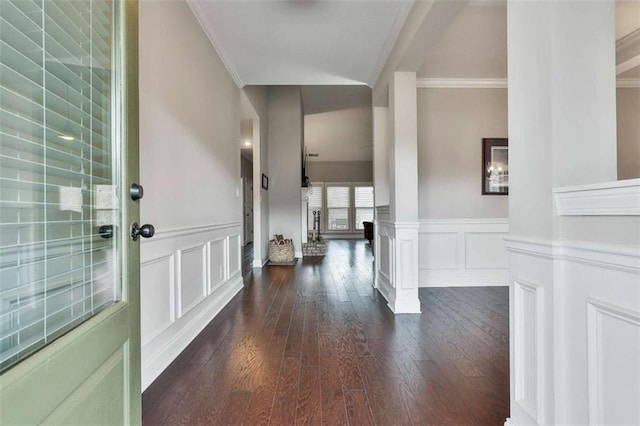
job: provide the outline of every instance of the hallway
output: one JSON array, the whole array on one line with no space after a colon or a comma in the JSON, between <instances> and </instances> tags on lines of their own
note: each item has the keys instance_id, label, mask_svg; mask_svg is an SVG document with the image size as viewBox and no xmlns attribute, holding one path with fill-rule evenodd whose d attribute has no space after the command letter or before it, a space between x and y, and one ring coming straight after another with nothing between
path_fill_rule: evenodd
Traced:
<instances>
[{"instance_id":1,"label":"hallway","mask_svg":"<svg viewBox=\"0 0 640 426\"><path fill-rule=\"evenodd\" d=\"M295 267L266 267L246 276L244 288L143 394L143 422L148 425L169 424L358 424L476 424L480 425L503 424L509 413L508 320L508 288L420 288L422 315L393 315L382 297L371 286L373 278L372 256L364 241L333 240L329 242L327 257L299 262Z\"/></svg>"}]
</instances>

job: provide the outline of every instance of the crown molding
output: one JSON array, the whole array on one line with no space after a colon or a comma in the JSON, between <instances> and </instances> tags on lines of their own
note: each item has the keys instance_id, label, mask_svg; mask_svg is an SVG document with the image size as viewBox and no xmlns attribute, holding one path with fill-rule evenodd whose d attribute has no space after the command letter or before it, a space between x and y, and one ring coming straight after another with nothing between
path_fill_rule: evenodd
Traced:
<instances>
[{"instance_id":1,"label":"crown molding","mask_svg":"<svg viewBox=\"0 0 640 426\"><path fill-rule=\"evenodd\" d=\"M245 85L228 55L222 46L215 33L211 24L207 21L205 12L203 8L203 2L191 0L186 0L194 15L215 50L238 88L241 88Z\"/></svg>"},{"instance_id":2,"label":"crown molding","mask_svg":"<svg viewBox=\"0 0 640 426\"><path fill-rule=\"evenodd\" d=\"M638 29L616 41L616 52L620 52L627 49L640 46L640 29Z\"/></svg>"},{"instance_id":3,"label":"crown molding","mask_svg":"<svg viewBox=\"0 0 640 426\"><path fill-rule=\"evenodd\" d=\"M633 57L621 63L616 66L616 75L620 75L621 74L637 67L640 67L640 55Z\"/></svg>"},{"instance_id":4,"label":"crown molding","mask_svg":"<svg viewBox=\"0 0 640 426\"><path fill-rule=\"evenodd\" d=\"M379 77L382 70L388 59L410 11L413 6L413 1L405 1L400 3L400 6L397 10L388 33L384 44L381 50L373 70L368 80L368 86L373 87Z\"/></svg>"},{"instance_id":5,"label":"crown molding","mask_svg":"<svg viewBox=\"0 0 640 426\"><path fill-rule=\"evenodd\" d=\"M507 79L481 78L419 78L417 81L417 88L434 88L457 89L498 89L496 88L504 89L508 88ZM640 78L621 78L616 81L617 88L640 88Z\"/></svg>"},{"instance_id":6,"label":"crown molding","mask_svg":"<svg viewBox=\"0 0 640 426\"><path fill-rule=\"evenodd\" d=\"M465 88L484 89L506 89L508 85L506 78L417 78L417 88L440 88L461 89Z\"/></svg>"},{"instance_id":7,"label":"crown molding","mask_svg":"<svg viewBox=\"0 0 640 426\"><path fill-rule=\"evenodd\" d=\"M640 88L640 78L621 78L617 80L617 88Z\"/></svg>"}]
</instances>

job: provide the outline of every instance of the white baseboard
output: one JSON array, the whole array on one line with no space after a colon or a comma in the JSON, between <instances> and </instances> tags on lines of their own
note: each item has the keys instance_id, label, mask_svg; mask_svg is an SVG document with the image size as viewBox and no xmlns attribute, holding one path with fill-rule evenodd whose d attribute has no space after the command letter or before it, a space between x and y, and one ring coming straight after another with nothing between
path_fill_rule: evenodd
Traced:
<instances>
[{"instance_id":1,"label":"white baseboard","mask_svg":"<svg viewBox=\"0 0 640 426\"><path fill-rule=\"evenodd\" d=\"M508 269L488 269L484 270L480 269L452 270L434 270L420 269L418 273L419 281L419 287L476 287L505 286L509 286L509 273Z\"/></svg>"},{"instance_id":2,"label":"white baseboard","mask_svg":"<svg viewBox=\"0 0 640 426\"><path fill-rule=\"evenodd\" d=\"M515 422L510 418L507 418L505 421L504 426L517 426Z\"/></svg>"},{"instance_id":3,"label":"white baseboard","mask_svg":"<svg viewBox=\"0 0 640 426\"><path fill-rule=\"evenodd\" d=\"M201 310L198 314L194 316L158 350L148 358L142 368L142 390L144 391L169 365L209 323L231 300L243 287L243 280L241 276L236 276L226 283L227 288L216 298L211 298L209 305Z\"/></svg>"},{"instance_id":4,"label":"white baseboard","mask_svg":"<svg viewBox=\"0 0 640 426\"><path fill-rule=\"evenodd\" d=\"M363 231L362 232L352 233L323 233L321 237L327 240L336 239L357 239L364 240L364 236Z\"/></svg>"}]
</instances>

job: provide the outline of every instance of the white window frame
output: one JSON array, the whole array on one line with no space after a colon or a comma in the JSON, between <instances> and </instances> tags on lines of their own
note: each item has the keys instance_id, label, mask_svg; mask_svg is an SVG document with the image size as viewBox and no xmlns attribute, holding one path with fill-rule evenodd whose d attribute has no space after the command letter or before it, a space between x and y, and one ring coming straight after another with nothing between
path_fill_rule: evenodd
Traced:
<instances>
[{"instance_id":1,"label":"white window frame","mask_svg":"<svg viewBox=\"0 0 640 426\"><path fill-rule=\"evenodd\" d=\"M362 233L364 229L357 229L356 225L355 188L358 187L373 187L373 182L312 182L311 186L316 188L320 187L322 189L321 228L322 233L339 235L340 234L347 234ZM327 187L349 187L349 193L348 220L349 230L330 230L328 226L328 213L329 209L327 205ZM375 208L375 192L374 195L374 206L371 208ZM312 223L308 227L312 229Z\"/></svg>"}]
</instances>

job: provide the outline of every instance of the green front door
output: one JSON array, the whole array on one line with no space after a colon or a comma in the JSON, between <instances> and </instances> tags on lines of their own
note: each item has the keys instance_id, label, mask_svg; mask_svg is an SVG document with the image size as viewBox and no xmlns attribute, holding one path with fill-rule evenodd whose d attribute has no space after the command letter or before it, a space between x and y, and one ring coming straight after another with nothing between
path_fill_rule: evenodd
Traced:
<instances>
[{"instance_id":1,"label":"green front door","mask_svg":"<svg viewBox=\"0 0 640 426\"><path fill-rule=\"evenodd\" d=\"M139 202L132 199L128 188L138 180L137 9L136 1L104 0L0 0L0 424L137 424L141 422L139 295L139 244L130 237L131 224L139 221Z\"/></svg>"}]
</instances>

